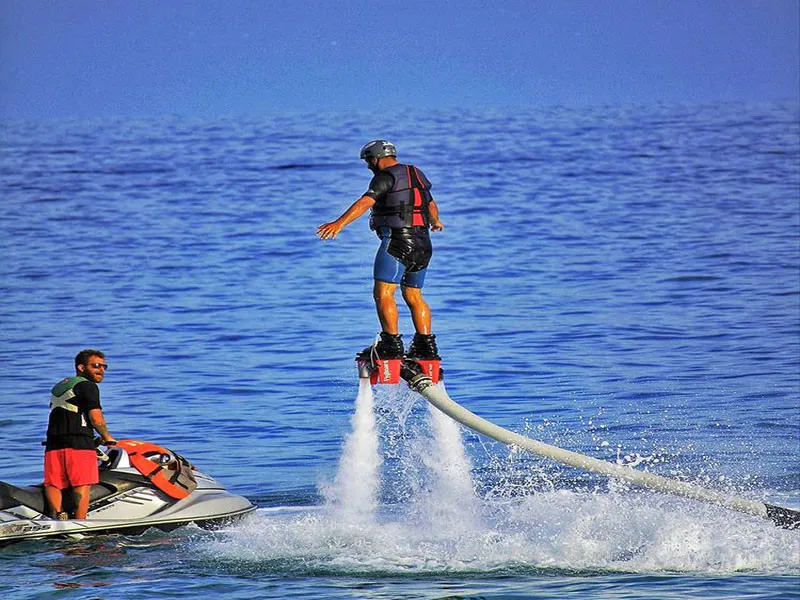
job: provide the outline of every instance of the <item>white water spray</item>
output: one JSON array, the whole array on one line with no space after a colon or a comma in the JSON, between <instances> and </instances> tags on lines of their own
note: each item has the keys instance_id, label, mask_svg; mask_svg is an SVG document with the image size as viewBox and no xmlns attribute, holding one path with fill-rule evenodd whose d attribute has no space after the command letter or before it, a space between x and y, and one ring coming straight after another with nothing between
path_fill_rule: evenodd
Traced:
<instances>
[{"instance_id":1,"label":"white water spray","mask_svg":"<svg viewBox=\"0 0 800 600\"><path fill-rule=\"evenodd\" d=\"M347 522L357 522L361 523L374 521L380 480L379 473L382 461L379 451L379 445L374 412L374 401L372 389L369 379L360 378L355 410L351 421L352 429L346 439L336 476L333 484L325 493L328 502L334 506L338 516Z\"/></svg>"},{"instance_id":2,"label":"white water spray","mask_svg":"<svg viewBox=\"0 0 800 600\"><path fill-rule=\"evenodd\" d=\"M414 435L411 446L413 465L424 459L427 479L379 522L375 518L381 462L370 383L361 380L352 423L335 480L326 493L329 512L303 506L258 511L261 517L209 539L202 549L214 560L248 561L267 570L288 568L303 576L368 574L380 577L387 573L414 574L489 573L520 570L526 578L530 567L576 571L594 576L599 571L661 574L665 571L734 574L752 570L794 576L799 573L797 534L744 515L731 514L708 505L664 495L620 493L590 493L562 490L534 493L515 486L510 493L498 493L500 503L473 492L470 462L464 450L461 427L440 412L430 412L428 421L432 435ZM411 410L400 410L400 416L408 416Z\"/></svg>"},{"instance_id":3,"label":"white water spray","mask_svg":"<svg viewBox=\"0 0 800 600\"><path fill-rule=\"evenodd\" d=\"M461 425L428 403L429 419L434 436L430 455L423 459L433 475L432 488L432 504L429 508L429 515L432 520L455 524L460 527L475 519L476 501L471 471L473 466L466 453L462 438ZM444 382L437 384L444 387Z\"/></svg>"}]
</instances>

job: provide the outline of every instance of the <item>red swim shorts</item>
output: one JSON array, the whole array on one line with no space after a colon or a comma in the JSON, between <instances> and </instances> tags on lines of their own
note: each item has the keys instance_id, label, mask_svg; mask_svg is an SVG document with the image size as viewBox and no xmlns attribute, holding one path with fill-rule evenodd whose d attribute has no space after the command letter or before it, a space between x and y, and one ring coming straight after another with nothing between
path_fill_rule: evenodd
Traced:
<instances>
[{"instance_id":1,"label":"red swim shorts","mask_svg":"<svg viewBox=\"0 0 800 600\"><path fill-rule=\"evenodd\" d=\"M44 485L55 487L61 489L98 483L99 477L96 452L92 450L79 450L67 448L63 449L46 451L44 462Z\"/></svg>"}]
</instances>

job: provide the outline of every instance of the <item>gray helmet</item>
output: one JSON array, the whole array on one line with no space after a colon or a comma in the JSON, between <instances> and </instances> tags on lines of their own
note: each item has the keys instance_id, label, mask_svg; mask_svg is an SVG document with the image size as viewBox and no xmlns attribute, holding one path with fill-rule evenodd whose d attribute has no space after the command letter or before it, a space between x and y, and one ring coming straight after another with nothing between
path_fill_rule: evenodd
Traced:
<instances>
[{"instance_id":1,"label":"gray helmet","mask_svg":"<svg viewBox=\"0 0 800 600\"><path fill-rule=\"evenodd\" d=\"M379 159L388 156L396 157L397 155L395 146L391 142L384 140L373 140L368 143L361 149L360 156L361 160L368 160L372 158Z\"/></svg>"}]
</instances>

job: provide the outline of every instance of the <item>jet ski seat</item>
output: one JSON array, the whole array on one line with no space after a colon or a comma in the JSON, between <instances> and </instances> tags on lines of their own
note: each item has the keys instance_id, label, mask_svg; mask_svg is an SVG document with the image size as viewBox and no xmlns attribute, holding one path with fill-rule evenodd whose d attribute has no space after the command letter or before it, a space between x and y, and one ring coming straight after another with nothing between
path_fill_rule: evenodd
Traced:
<instances>
[{"instance_id":1,"label":"jet ski seat","mask_svg":"<svg viewBox=\"0 0 800 600\"><path fill-rule=\"evenodd\" d=\"M21 505L27 506L41 513L46 513L45 508L46 504L42 486L36 486L18 487L4 482L0 482L0 510L4 510L10 508Z\"/></svg>"},{"instance_id":2,"label":"jet ski seat","mask_svg":"<svg viewBox=\"0 0 800 600\"><path fill-rule=\"evenodd\" d=\"M20 487L0 481L0 511L22 505L47 515L48 509L44 495L43 486L39 485L33 486ZM118 492L123 492L147 482L145 478L138 474L110 473L100 470L100 483L92 486L90 492L90 504ZM65 495L65 508L70 508L72 503L72 495Z\"/></svg>"}]
</instances>

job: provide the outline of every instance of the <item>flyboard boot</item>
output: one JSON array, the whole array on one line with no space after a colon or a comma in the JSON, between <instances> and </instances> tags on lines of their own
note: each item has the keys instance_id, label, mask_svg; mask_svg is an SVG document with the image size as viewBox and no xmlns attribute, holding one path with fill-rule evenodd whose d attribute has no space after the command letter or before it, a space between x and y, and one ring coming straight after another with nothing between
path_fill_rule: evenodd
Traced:
<instances>
[{"instance_id":1,"label":"flyboard boot","mask_svg":"<svg viewBox=\"0 0 800 600\"><path fill-rule=\"evenodd\" d=\"M358 364L360 377L370 377L372 384L380 383L391 384L399 383L401 364L404 354L404 349L401 335L397 335L381 332L373 345L364 349L355 357Z\"/></svg>"},{"instance_id":2,"label":"flyboard boot","mask_svg":"<svg viewBox=\"0 0 800 600\"><path fill-rule=\"evenodd\" d=\"M359 370L359 376L363 378L369 377L372 384L382 383L387 384L394 384L399 383L402 372L420 374L429 377L433 383L438 383L442 377L441 362L434 334L415 334L412 342L407 353L403 352L402 340L400 335L393 335L381 332L375 344L363 350L356 358Z\"/></svg>"},{"instance_id":3,"label":"flyboard boot","mask_svg":"<svg viewBox=\"0 0 800 600\"><path fill-rule=\"evenodd\" d=\"M423 334L415 333L414 337L406 355L406 359L409 359L418 363L422 370L422 373L430 377L433 383L438 383L441 377L442 373L440 366L441 360L435 338L434 334Z\"/></svg>"}]
</instances>

